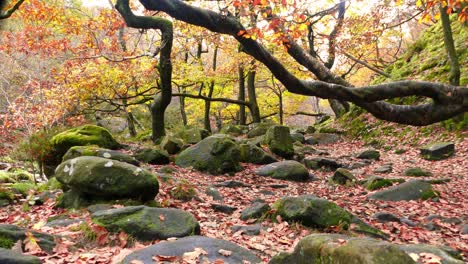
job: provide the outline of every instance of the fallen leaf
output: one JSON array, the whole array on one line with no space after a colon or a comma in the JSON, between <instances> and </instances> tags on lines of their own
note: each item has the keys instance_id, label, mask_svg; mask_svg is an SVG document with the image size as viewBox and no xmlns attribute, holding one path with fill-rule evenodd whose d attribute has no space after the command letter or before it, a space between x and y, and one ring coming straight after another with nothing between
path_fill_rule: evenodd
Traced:
<instances>
[{"instance_id":1,"label":"fallen leaf","mask_svg":"<svg viewBox=\"0 0 468 264\"><path fill-rule=\"evenodd\" d=\"M164 215L160 214L162 215L159 215L160 222L161 221L165 221L165 219Z\"/></svg>"}]
</instances>

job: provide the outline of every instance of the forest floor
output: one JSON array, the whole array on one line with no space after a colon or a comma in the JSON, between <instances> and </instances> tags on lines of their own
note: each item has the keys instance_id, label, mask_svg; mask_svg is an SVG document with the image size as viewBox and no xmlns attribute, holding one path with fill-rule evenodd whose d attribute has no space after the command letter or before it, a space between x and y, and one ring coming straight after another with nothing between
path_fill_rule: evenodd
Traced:
<instances>
[{"instance_id":1,"label":"forest floor","mask_svg":"<svg viewBox=\"0 0 468 264\"><path fill-rule=\"evenodd\" d=\"M155 200L166 207L173 207L185 210L193 214L198 220L201 226L201 235L228 240L253 251L266 262L280 251L291 251L299 240L309 234L317 232L341 232L337 227L327 230L316 230L304 227L298 223L288 223L279 218L262 221L263 229L259 235L253 236L231 230L232 225L250 225L254 222L240 220L240 212L259 197L271 205L280 197L310 194L333 201L358 216L359 218L390 235L390 241L397 243L424 243L449 246L462 252L464 260L468 261L468 235L462 235L461 230L464 223L468 221L468 140L457 141L455 155L448 159L439 161L428 161L420 158L418 146L428 142L430 138L422 138L411 145L399 145L400 149L407 150L402 154L395 154L394 150L385 151L380 148L381 156L380 160L353 172L358 179L362 179L383 164L393 163L392 173L378 175L387 178L412 178L403 176L403 171L409 167L417 166L432 172L430 179L451 179L447 183L432 185L441 194L438 200L392 202L368 200L369 191L360 185L346 186L331 185L327 179L334 173L330 171L310 171L317 180L302 183L277 180L265 177L256 176L254 171L259 165L243 164L244 170L232 176L227 175L215 176L177 167L172 164L175 169L173 176L178 179L186 179L196 191L198 198L187 202L173 199L169 194L175 183L160 181L160 191ZM93 241L77 223L67 227L51 228L44 225L48 218L65 213L64 209L54 209L55 199L49 199L44 205L27 207L20 203L0 208L0 223L16 224L51 234L61 236L53 254L47 254L32 244L26 248L33 254L39 256L46 263L117 263L126 255L136 250L158 242L154 240L150 243L128 242L125 234L109 234L91 223L89 213L85 210L77 210L67 211L68 216L88 222L96 235ZM328 152L328 157L337 158L342 161L357 161L353 155L370 147L358 140L343 140L337 143L317 146L318 149ZM204 193L208 186L229 180L242 182L249 186L235 188L221 187L217 188L224 197L224 204L239 208L231 215L213 211L211 204L220 202ZM380 223L372 218L373 213L386 211L400 217L405 217L417 225L412 226L399 222ZM435 214L444 218L431 220L436 230L430 231L423 226L429 222L426 217ZM385 141L397 143L399 139L386 136ZM161 166L148 166L155 173ZM275 185L288 185L284 188L273 188Z\"/></svg>"}]
</instances>

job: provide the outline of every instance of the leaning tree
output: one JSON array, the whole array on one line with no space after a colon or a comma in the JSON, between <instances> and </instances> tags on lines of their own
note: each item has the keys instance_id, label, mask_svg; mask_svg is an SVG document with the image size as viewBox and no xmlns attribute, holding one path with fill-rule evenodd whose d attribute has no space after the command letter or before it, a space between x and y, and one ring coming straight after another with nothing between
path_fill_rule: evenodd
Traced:
<instances>
[{"instance_id":1,"label":"leaning tree","mask_svg":"<svg viewBox=\"0 0 468 264\"><path fill-rule=\"evenodd\" d=\"M317 80L303 80L294 75L257 40L249 35L247 29L236 16L225 10L218 12L193 6L186 2L179 0L140 0L141 4L149 11L164 12L174 19L205 28L211 31L232 36L242 45L242 50L266 66L271 72L285 87L288 91L297 94L337 100L351 102L365 109L377 118L402 124L421 126L432 124L450 118L467 111L468 107L468 89L463 87L423 81L398 81L377 85L358 87L354 87L348 82L335 74L321 61L304 50L286 31L282 33L281 43L290 56L316 76ZM166 52L170 52L171 44L166 32L173 32L169 21L160 17L149 17L135 16L130 9L128 0L117 0L117 8L129 26L143 28L153 28L162 30L163 34L162 42ZM389 103L387 99L399 98L409 96L418 96L433 99L423 104L411 105L401 105ZM161 70L170 65L170 61L161 58ZM266 1L250 1L254 4ZM171 87L166 87L168 95ZM165 76L170 76L168 72Z\"/></svg>"}]
</instances>

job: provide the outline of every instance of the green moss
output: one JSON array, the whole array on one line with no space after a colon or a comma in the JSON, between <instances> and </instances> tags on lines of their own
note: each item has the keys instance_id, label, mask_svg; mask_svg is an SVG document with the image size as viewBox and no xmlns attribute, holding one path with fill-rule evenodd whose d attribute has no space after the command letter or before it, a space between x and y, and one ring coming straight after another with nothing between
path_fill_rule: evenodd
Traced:
<instances>
[{"instance_id":1,"label":"green moss","mask_svg":"<svg viewBox=\"0 0 468 264\"><path fill-rule=\"evenodd\" d=\"M179 200L188 201L195 197L197 193L196 192L193 185L188 182L187 180L183 179L177 183L175 187L171 189L170 194L172 198Z\"/></svg>"},{"instance_id":2,"label":"green moss","mask_svg":"<svg viewBox=\"0 0 468 264\"><path fill-rule=\"evenodd\" d=\"M365 185L366 189L371 191L394 185L393 184L392 181L388 180L389 179L380 178L374 177L376 178L371 178L367 181Z\"/></svg>"},{"instance_id":3,"label":"green moss","mask_svg":"<svg viewBox=\"0 0 468 264\"><path fill-rule=\"evenodd\" d=\"M404 175L407 176L419 177L426 176L432 176L432 173L428 171L422 169L418 167L413 167L415 168L410 168L406 170L405 169Z\"/></svg>"},{"instance_id":4,"label":"green moss","mask_svg":"<svg viewBox=\"0 0 468 264\"><path fill-rule=\"evenodd\" d=\"M52 178L50 178L47 182L43 184L38 187L38 191L42 191L41 192L49 190L57 190L62 189L65 187L54 177Z\"/></svg>"},{"instance_id":5,"label":"green moss","mask_svg":"<svg viewBox=\"0 0 468 264\"><path fill-rule=\"evenodd\" d=\"M18 192L24 196L26 196L30 190L36 190L37 188L37 186L31 183L15 183L10 186L10 187L14 190Z\"/></svg>"},{"instance_id":6,"label":"green moss","mask_svg":"<svg viewBox=\"0 0 468 264\"><path fill-rule=\"evenodd\" d=\"M432 198L439 197L439 193L438 192L433 190L434 189L430 189L430 190L425 191L421 193L421 199L424 200L430 199Z\"/></svg>"},{"instance_id":7,"label":"green moss","mask_svg":"<svg viewBox=\"0 0 468 264\"><path fill-rule=\"evenodd\" d=\"M15 241L12 240L6 237L0 235L0 248L11 249L14 245Z\"/></svg>"}]
</instances>

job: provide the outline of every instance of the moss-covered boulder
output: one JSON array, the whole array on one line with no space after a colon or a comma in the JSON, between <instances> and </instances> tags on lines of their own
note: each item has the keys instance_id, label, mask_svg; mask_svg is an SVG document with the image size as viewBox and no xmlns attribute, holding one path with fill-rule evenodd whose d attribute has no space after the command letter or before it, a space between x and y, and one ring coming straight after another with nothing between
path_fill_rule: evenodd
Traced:
<instances>
[{"instance_id":1,"label":"moss-covered boulder","mask_svg":"<svg viewBox=\"0 0 468 264\"><path fill-rule=\"evenodd\" d=\"M365 159L378 160L380 159L380 152L376 150L370 149L362 152L357 155L357 158L361 159Z\"/></svg>"},{"instance_id":2,"label":"moss-covered boulder","mask_svg":"<svg viewBox=\"0 0 468 264\"><path fill-rule=\"evenodd\" d=\"M229 124L225 126L220 130L220 133L227 134L234 136L239 136L245 133L247 129L247 127L245 126L230 124Z\"/></svg>"},{"instance_id":3,"label":"moss-covered boulder","mask_svg":"<svg viewBox=\"0 0 468 264\"><path fill-rule=\"evenodd\" d=\"M127 163L98 157L84 156L72 159L64 162L57 167L55 176L62 185L70 189L70 192L76 194L73 198L78 198L98 200L132 199L144 202L145 201L153 200L158 191L159 187L156 176L146 170Z\"/></svg>"},{"instance_id":4,"label":"moss-covered boulder","mask_svg":"<svg viewBox=\"0 0 468 264\"><path fill-rule=\"evenodd\" d=\"M458 254L453 254L452 251L448 251L443 248L436 247L432 245L424 244L407 244L403 245L399 245L399 248L405 252L409 255L413 255L414 256L418 255L422 253L429 253L437 256L441 261L437 263L446 264L463 264L462 257Z\"/></svg>"},{"instance_id":5,"label":"moss-covered boulder","mask_svg":"<svg viewBox=\"0 0 468 264\"><path fill-rule=\"evenodd\" d=\"M394 185L393 184L393 182L391 180L376 176L371 176L364 182L363 186L368 190L372 191L390 186Z\"/></svg>"},{"instance_id":6,"label":"moss-covered boulder","mask_svg":"<svg viewBox=\"0 0 468 264\"><path fill-rule=\"evenodd\" d=\"M341 185L347 185L354 183L356 180L355 176L348 170L341 168L340 168L336 170L333 175L330 179L331 182L334 183Z\"/></svg>"},{"instance_id":7,"label":"moss-covered boulder","mask_svg":"<svg viewBox=\"0 0 468 264\"><path fill-rule=\"evenodd\" d=\"M259 218L263 216L270 210L270 206L268 204L261 202L255 202L250 206L244 209L241 213L241 220L245 220Z\"/></svg>"},{"instance_id":8,"label":"moss-covered boulder","mask_svg":"<svg viewBox=\"0 0 468 264\"><path fill-rule=\"evenodd\" d=\"M35 256L25 255L22 254L12 250L6 249L0 247L0 263L5 264L38 264L42 263L40 259L39 258Z\"/></svg>"},{"instance_id":9,"label":"moss-covered boulder","mask_svg":"<svg viewBox=\"0 0 468 264\"><path fill-rule=\"evenodd\" d=\"M287 161L282 161L269 164L262 167L256 170L255 173L258 175L271 177L276 179L296 181L304 181L308 180L310 176L308 171L300 162L289 160L285 160Z\"/></svg>"},{"instance_id":10,"label":"moss-covered boulder","mask_svg":"<svg viewBox=\"0 0 468 264\"><path fill-rule=\"evenodd\" d=\"M78 157L85 156L93 156L105 158L119 161L124 162L138 166L139 162L134 158L127 154L114 150L100 148L96 146L74 146L69 149L63 157L61 161L64 161Z\"/></svg>"},{"instance_id":11,"label":"moss-covered boulder","mask_svg":"<svg viewBox=\"0 0 468 264\"><path fill-rule=\"evenodd\" d=\"M277 161L278 160L271 155L263 150L262 148L252 144L241 144L239 145L240 153L240 161L243 162L257 164L267 164L272 163Z\"/></svg>"},{"instance_id":12,"label":"moss-covered boulder","mask_svg":"<svg viewBox=\"0 0 468 264\"><path fill-rule=\"evenodd\" d=\"M92 214L92 221L97 224L104 227L111 232L118 232L123 231L135 238L141 241L150 241L160 239L166 239L172 237L181 237L200 234L200 228L199 224L193 215L180 209L166 208L155 208L143 206L131 206L121 208L98 211Z\"/></svg>"},{"instance_id":13,"label":"moss-covered boulder","mask_svg":"<svg viewBox=\"0 0 468 264\"><path fill-rule=\"evenodd\" d=\"M0 224L0 248L11 249L18 240L23 241L27 239L27 232L30 232L37 241L42 250L46 251L50 254L55 246L54 237L51 235L30 230L25 229L15 225L5 224Z\"/></svg>"},{"instance_id":14,"label":"moss-covered boulder","mask_svg":"<svg viewBox=\"0 0 468 264\"><path fill-rule=\"evenodd\" d=\"M394 201L426 199L432 198L438 196L437 192L434 191L431 184L427 182L419 180L413 180L406 182L382 191L376 192L369 196L369 198L377 200Z\"/></svg>"},{"instance_id":15,"label":"moss-covered boulder","mask_svg":"<svg viewBox=\"0 0 468 264\"><path fill-rule=\"evenodd\" d=\"M239 163L240 159L240 152L238 144L231 138L227 135L221 134L217 134L206 138L193 146L190 147L181 152L176 158L175 162L178 166L185 167L192 167L197 170L204 171L214 174L233 173L241 170L241 167Z\"/></svg>"},{"instance_id":16,"label":"moss-covered boulder","mask_svg":"<svg viewBox=\"0 0 468 264\"><path fill-rule=\"evenodd\" d=\"M427 160L440 160L445 159L452 156L453 155L455 151L455 147L454 143L448 142L440 142L442 143L437 143L429 144L420 148L420 152L422 157Z\"/></svg>"},{"instance_id":17,"label":"moss-covered boulder","mask_svg":"<svg viewBox=\"0 0 468 264\"><path fill-rule=\"evenodd\" d=\"M274 125L275 124L267 123L253 123L252 126L251 130L247 133L247 137L250 138L258 137L261 136L265 135L267 131L270 127Z\"/></svg>"},{"instance_id":18,"label":"moss-covered boulder","mask_svg":"<svg viewBox=\"0 0 468 264\"><path fill-rule=\"evenodd\" d=\"M268 146L271 152L275 154L284 158L291 158L294 154L293 140L291 136L289 127L285 126L271 126L268 130L265 136L265 142Z\"/></svg>"},{"instance_id":19,"label":"moss-covered boulder","mask_svg":"<svg viewBox=\"0 0 468 264\"><path fill-rule=\"evenodd\" d=\"M170 154L172 155L177 153L183 148L184 144L183 140L174 136L170 135L166 135L162 140L160 145L162 149L166 151Z\"/></svg>"},{"instance_id":20,"label":"moss-covered boulder","mask_svg":"<svg viewBox=\"0 0 468 264\"><path fill-rule=\"evenodd\" d=\"M5 171L0 171L0 184L3 183L15 183L16 181L16 180L13 175Z\"/></svg>"},{"instance_id":21,"label":"moss-covered boulder","mask_svg":"<svg viewBox=\"0 0 468 264\"><path fill-rule=\"evenodd\" d=\"M404 175L406 176L417 177L431 176L433 175L431 172L418 167L411 167L413 168L409 168L404 171Z\"/></svg>"},{"instance_id":22,"label":"moss-covered boulder","mask_svg":"<svg viewBox=\"0 0 468 264\"><path fill-rule=\"evenodd\" d=\"M209 131L195 127L186 127L181 131L176 134L175 133L175 137L182 139L185 143L190 144L195 144L199 142L210 135Z\"/></svg>"},{"instance_id":23,"label":"moss-covered boulder","mask_svg":"<svg viewBox=\"0 0 468 264\"><path fill-rule=\"evenodd\" d=\"M270 264L287 264L291 263L300 264L407 264L416 263L413 259L396 245L390 243L369 238L350 237L338 234L312 234L302 239L297 245L292 253L281 253L271 259Z\"/></svg>"},{"instance_id":24,"label":"moss-covered boulder","mask_svg":"<svg viewBox=\"0 0 468 264\"><path fill-rule=\"evenodd\" d=\"M173 241L161 242L143 249L135 251L124 258L121 264L143 263L147 264L154 263L154 256L173 256L177 258L176 262L182 262L182 256L186 253L194 252L198 247L207 253L199 255L199 263L249 263L254 264L261 263L261 259L252 252L234 243L223 240L200 236L190 236ZM230 252L230 254L223 254L223 250L226 252Z\"/></svg>"},{"instance_id":25,"label":"moss-covered boulder","mask_svg":"<svg viewBox=\"0 0 468 264\"><path fill-rule=\"evenodd\" d=\"M305 139L304 134L300 133L292 133L290 134L293 141L293 142L297 142L304 143L305 141Z\"/></svg>"},{"instance_id":26,"label":"moss-covered boulder","mask_svg":"<svg viewBox=\"0 0 468 264\"><path fill-rule=\"evenodd\" d=\"M169 156L167 152L158 148L144 148L137 150L134 155L135 159L136 159L141 162L148 163L146 164L158 165L169 164L170 162Z\"/></svg>"},{"instance_id":27,"label":"moss-covered boulder","mask_svg":"<svg viewBox=\"0 0 468 264\"><path fill-rule=\"evenodd\" d=\"M306 136L305 142L306 144L315 145L328 144L332 144L338 142L341 138L338 134L332 133L314 133L307 137Z\"/></svg>"},{"instance_id":28,"label":"moss-covered boulder","mask_svg":"<svg viewBox=\"0 0 468 264\"><path fill-rule=\"evenodd\" d=\"M334 171L344 166L336 160L332 158L315 157L315 158L308 159L304 159L304 161L303 161L308 168L313 169L322 169Z\"/></svg>"}]
</instances>

